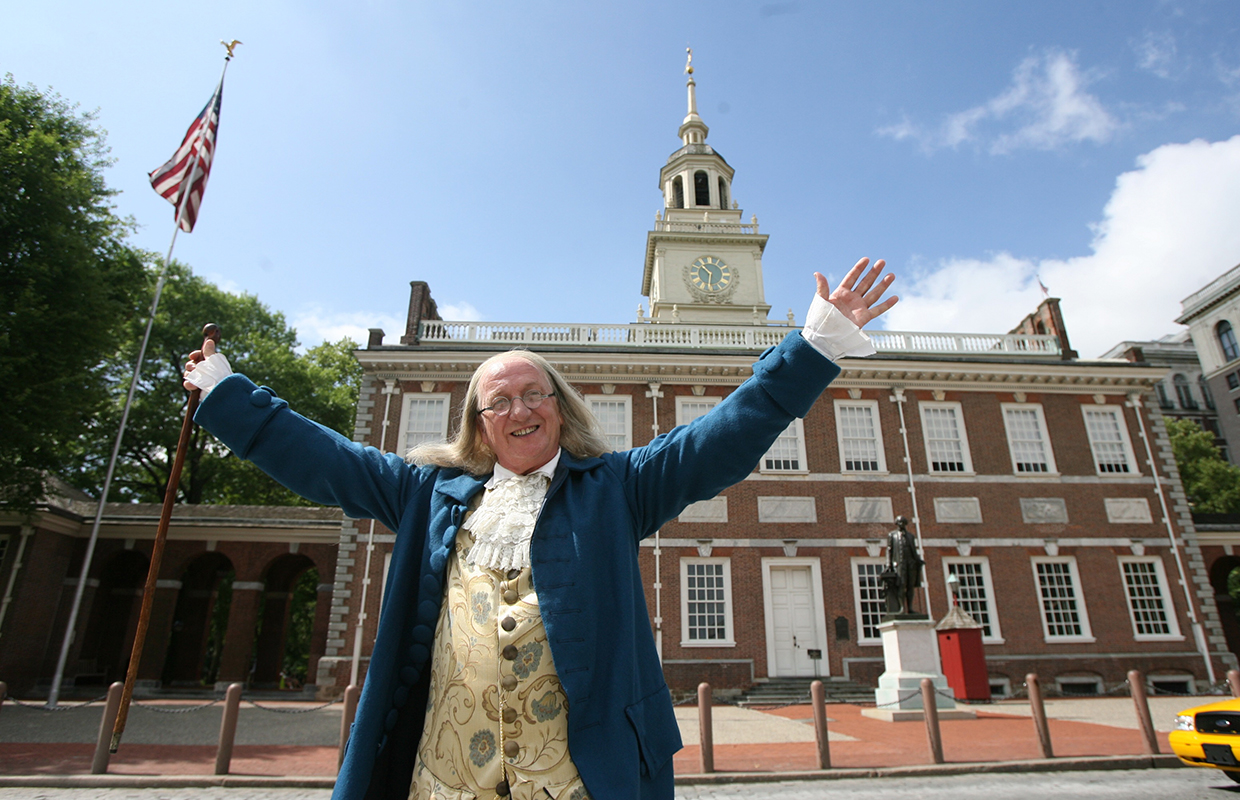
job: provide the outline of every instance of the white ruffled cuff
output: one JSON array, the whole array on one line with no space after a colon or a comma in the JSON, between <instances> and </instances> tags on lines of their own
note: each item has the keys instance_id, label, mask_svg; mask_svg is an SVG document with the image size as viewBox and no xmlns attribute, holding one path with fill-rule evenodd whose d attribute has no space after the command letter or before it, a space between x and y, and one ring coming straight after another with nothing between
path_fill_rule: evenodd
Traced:
<instances>
[{"instance_id":1,"label":"white ruffled cuff","mask_svg":"<svg viewBox=\"0 0 1240 800\"><path fill-rule=\"evenodd\" d=\"M233 373L227 358L222 354L218 352L196 364L194 370L186 373L185 379L199 388L201 392L201 397L205 398L214 386Z\"/></svg>"},{"instance_id":2,"label":"white ruffled cuff","mask_svg":"<svg viewBox=\"0 0 1240 800\"><path fill-rule=\"evenodd\" d=\"M877 352L867 335L832 304L815 294L807 315L807 321L802 332L805 340L826 357L834 361L844 357L861 357L873 355Z\"/></svg>"}]
</instances>

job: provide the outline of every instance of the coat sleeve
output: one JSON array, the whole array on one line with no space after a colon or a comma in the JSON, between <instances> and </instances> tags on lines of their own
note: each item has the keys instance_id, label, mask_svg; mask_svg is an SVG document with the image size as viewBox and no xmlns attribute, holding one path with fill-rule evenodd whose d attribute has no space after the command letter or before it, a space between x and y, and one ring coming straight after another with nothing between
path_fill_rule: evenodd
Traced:
<instances>
[{"instance_id":1,"label":"coat sleeve","mask_svg":"<svg viewBox=\"0 0 1240 800\"><path fill-rule=\"evenodd\" d=\"M339 434L292 411L286 402L267 387L258 387L243 375L233 374L216 386L196 411L195 421L222 441L238 457L249 460L278 482L316 504L338 506L351 518L374 518L395 532L405 505L404 499L426 478L422 470L415 470L397 456L352 442Z\"/></svg>"},{"instance_id":2,"label":"coat sleeve","mask_svg":"<svg viewBox=\"0 0 1240 800\"><path fill-rule=\"evenodd\" d=\"M792 332L777 346L766 351L753 366L753 375L706 415L654 439L649 445L623 453L619 468L638 523L638 536L647 537L691 503L713 497L722 490L744 479L794 418L803 417L841 369L806 342L800 332Z\"/></svg>"}]
</instances>

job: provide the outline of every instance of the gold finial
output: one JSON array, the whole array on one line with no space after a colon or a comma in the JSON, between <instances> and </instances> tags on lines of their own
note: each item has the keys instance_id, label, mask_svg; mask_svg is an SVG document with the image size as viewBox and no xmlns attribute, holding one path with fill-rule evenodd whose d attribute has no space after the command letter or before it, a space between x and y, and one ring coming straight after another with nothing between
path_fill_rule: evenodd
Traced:
<instances>
[{"instance_id":1,"label":"gold finial","mask_svg":"<svg viewBox=\"0 0 1240 800\"><path fill-rule=\"evenodd\" d=\"M243 43L239 40L234 39L230 43L220 39L220 44L224 45L227 50L227 59L231 59L234 54L234 50L236 46Z\"/></svg>"},{"instance_id":2,"label":"gold finial","mask_svg":"<svg viewBox=\"0 0 1240 800\"><path fill-rule=\"evenodd\" d=\"M685 69L686 74L692 75L694 71L692 64L692 51L691 47L686 47L687 57L687 61Z\"/></svg>"}]
</instances>

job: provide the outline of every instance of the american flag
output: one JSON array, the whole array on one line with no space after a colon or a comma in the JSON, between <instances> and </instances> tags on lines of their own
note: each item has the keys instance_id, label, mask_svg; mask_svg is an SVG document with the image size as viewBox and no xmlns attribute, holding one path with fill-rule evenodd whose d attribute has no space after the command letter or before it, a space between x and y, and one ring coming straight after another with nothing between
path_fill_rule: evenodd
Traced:
<instances>
[{"instance_id":1,"label":"american flag","mask_svg":"<svg viewBox=\"0 0 1240 800\"><path fill-rule=\"evenodd\" d=\"M149 174L151 184L155 190L176 207L176 219L182 231L191 232L195 224L213 159L221 105L223 83L222 79L212 97L190 126L179 148L166 163Z\"/></svg>"}]
</instances>

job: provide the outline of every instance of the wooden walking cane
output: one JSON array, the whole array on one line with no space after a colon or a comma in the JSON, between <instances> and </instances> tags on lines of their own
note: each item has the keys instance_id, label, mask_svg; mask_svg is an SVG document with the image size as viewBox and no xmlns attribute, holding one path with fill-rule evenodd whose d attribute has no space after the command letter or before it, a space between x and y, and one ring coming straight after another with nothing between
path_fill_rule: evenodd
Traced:
<instances>
[{"instance_id":1,"label":"wooden walking cane","mask_svg":"<svg viewBox=\"0 0 1240 800\"><path fill-rule=\"evenodd\" d=\"M178 485L193 424L193 416L199 401L200 391L196 388L189 392L185 415L164 499L150 560L150 564L143 594L142 604L119 710L114 727L109 749L111 753L116 753L124 730L151 615L156 585ZM218 345L220 338L220 327L213 323L209 323L203 327L203 340L210 339ZM190 357L196 362L203 360L201 351L197 351Z\"/></svg>"}]
</instances>

